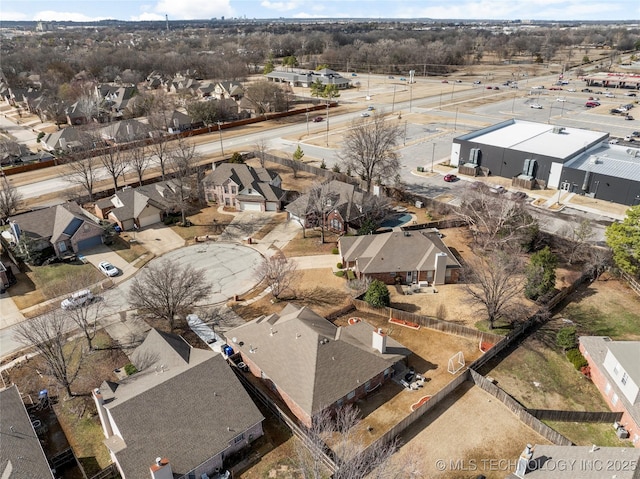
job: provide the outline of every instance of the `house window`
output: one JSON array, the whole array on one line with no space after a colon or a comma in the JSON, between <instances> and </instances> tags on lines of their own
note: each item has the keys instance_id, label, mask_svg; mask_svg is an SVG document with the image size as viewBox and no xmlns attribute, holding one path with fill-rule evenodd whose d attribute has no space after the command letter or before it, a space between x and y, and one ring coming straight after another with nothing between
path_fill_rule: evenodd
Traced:
<instances>
[{"instance_id":1,"label":"house window","mask_svg":"<svg viewBox=\"0 0 640 479\"><path fill-rule=\"evenodd\" d=\"M619 372L619 364L616 363L616 364L613 369L613 374L617 376Z\"/></svg>"},{"instance_id":2,"label":"house window","mask_svg":"<svg viewBox=\"0 0 640 479\"><path fill-rule=\"evenodd\" d=\"M612 397L612 405L614 405L614 407L617 403L619 398L617 394L615 392Z\"/></svg>"},{"instance_id":3,"label":"house window","mask_svg":"<svg viewBox=\"0 0 640 479\"><path fill-rule=\"evenodd\" d=\"M342 407L342 406L344 402L344 401L342 398L338 400L336 404L337 404L337 407Z\"/></svg>"},{"instance_id":4,"label":"house window","mask_svg":"<svg viewBox=\"0 0 640 479\"><path fill-rule=\"evenodd\" d=\"M622 374L621 383L624 385L626 385L628 378L628 376L626 372Z\"/></svg>"},{"instance_id":5,"label":"house window","mask_svg":"<svg viewBox=\"0 0 640 479\"><path fill-rule=\"evenodd\" d=\"M350 400L354 398L355 396L355 391L351 391L347 396L347 400Z\"/></svg>"},{"instance_id":6,"label":"house window","mask_svg":"<svg viewBox=\"0 0 640 479\"><path fill-rule=\"evenodd\" d=\"M67 246L65 242L63 241L62 241L58 243L58 249L60 253L66 252L67 250Z\"/></svg>"},{"instance_id":7,"label":"house window","mask_svg":"<svg viewBox=\"0 0 640 479\"><path fill-rule=\"evenodd\" d=\"M223 188L224 193L227 194L228 194L229 190L227 185L226 184Z\"/></svg>"},{"instance_id":8,"label":"house window","mask_svg":"<svg viewBox=\"0 0 640 479\"><path fill-rule=\"evenodd\" d=\"M232 441L233 444L236 444L240 442L244 439L244 433L241 434L235 437Z\"/></svg>"},{"instance_id":9,"label":"house window","mask_svg":"<svg viewBox=\"0 0 640 479\"><path fill-rule=\"evenodd\" d=\"M236 188L235 186L231 186L230 190L231 192L231 194L236 194Z\"/></svg>"},{"instance_id":10,"label":"house window","mask_svg":"<svg viewBox=\"0 0 640 479\"><path fill-rule=\"evenodd\" d=\"M608 395L611 390L611 385L608 381L605 387L605 395L609 396Z\"/></svg>"},{"instance_id":11,"label":"house window","mask_svg":"<svg viewBox=\"0 0 640 479\"><path fill-rule=\"evenodd\" d=\"M370 380L366 382L365 385L365 391L368 391L371 384L371 381Z\"/></svg>"}]
</instances>

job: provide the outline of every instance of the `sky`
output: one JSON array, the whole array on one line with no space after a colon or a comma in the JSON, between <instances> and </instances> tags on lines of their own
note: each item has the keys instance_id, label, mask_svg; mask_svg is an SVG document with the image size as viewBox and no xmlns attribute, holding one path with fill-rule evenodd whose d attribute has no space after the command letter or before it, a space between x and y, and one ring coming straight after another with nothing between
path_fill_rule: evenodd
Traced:
<instances>
[{"instance_id":1,"label":"sky","mask_svg":"<svg viewBox=\"0 0 640 479\"><path fill-rule=\"evenodd\" d=\"M164 20L166 15L172 20L222 18L326 18L423 18L446 19L541 20L629 20L640 19L640 0L533 0L0 0L0 21L93 21L103 19L112 19L129 21Z\"/></svg>"}]
</instances>

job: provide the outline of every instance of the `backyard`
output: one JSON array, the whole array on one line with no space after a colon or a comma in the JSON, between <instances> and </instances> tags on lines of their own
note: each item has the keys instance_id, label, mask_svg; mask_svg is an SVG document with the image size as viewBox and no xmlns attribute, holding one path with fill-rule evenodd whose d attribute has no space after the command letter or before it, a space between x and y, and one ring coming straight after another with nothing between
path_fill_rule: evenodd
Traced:
<instances>
[{"instance_id":1,"label":"backyard","mask_svg":"<svg viewBox=\"0 0 640 479\"><path fill-rule=\"evenodd\" d=\"M557 332L564 327L575 326L579 335L605 335L618 340L638 340L640 336L640 298L622 282L605 274L599 280L580 288L565 307L550 321L541 327L509 353L502 361L493 361L480 371L495 378L501 387L528 408L586 411L605 411L609 410L596 387L567 360L563 351L555 342ZM618 440L609 424L586 424L554 422L549 424L577 444L586 445L592 444L621 446L626 442Z\"/></svg>"}]
</instances>

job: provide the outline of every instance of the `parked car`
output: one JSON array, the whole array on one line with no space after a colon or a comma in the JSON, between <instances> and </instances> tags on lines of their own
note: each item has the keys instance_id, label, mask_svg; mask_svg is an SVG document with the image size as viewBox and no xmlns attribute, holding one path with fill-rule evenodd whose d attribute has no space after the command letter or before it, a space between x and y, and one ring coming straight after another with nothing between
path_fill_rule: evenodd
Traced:
<instances>
[{"instance_id":1,"label":"parked car","mask_svg":"<svg viewBox=\"0 0 640 479\"><path fill-rule=\"evenodd\" d=\"M406 78L402 77L401 76L400 81L406 81Z\"/></svg>"},{"instance_id":2,"label":"parked car","mask_svg":"<svg viewBox=\"0 0 640 479\"><path fill-rule=\"evenodd\" d=\"M496 194L501 194L506 192L506 190L503 186L499 185L494 185L489 188L489 190L490 192Z\"/></svg>"},{"instance_id":3,"label":"parked car","mask_svg":"<svg viewBox=\"0 0 640 479\"><path fill-rule=\"evenodd\" d=\"M585 88L581 90L581 92L590 93L592 92L592 90L588 88Z\"/></svg>"},{"instance_id":4,"label":"parked car","mask_svg":"<svg viewBox=\"0 0 640 479\"><path fill-rule=\"evenodd\" d=\"M449 83L448 80L444 79L446 80L442 80L442 83Z\"/></svg>"},{"instance_id":5,"label":"parked car","mask_svg":"<svg viewBox=\"0 0 640 479\"><path fill-rule=\"evenodd\" d=\"M85 304L92 302L95 298L91 291L87 289L83 289L74 293L69 297L65 299L61 302L61 308L65 310L75 309Z\"/></svg>"},{"instance_id":6,"label":"parked car","mask_svg":"<svg viewBox=\"0 0 640 479\"><path fill-rule=\"evenodd\" d=\"M480 80L477 80L473 82L474 85L478 85L482 83Z\"/></svg>"},{"instance_id":7,"label":"parked car","mask_svg":"<svg viewBox=\"0 0 640 479\"><path fill-rule=\"evenodd\" d=\"M543 107L543 106L537 103L532 103L531 105L530 103L530 108L537 109L542 109Z\"/></svg>"},{"instance_id":8,"label":"parked car","mask_svg":"<svg viewBox=\"0 0 640 479\"><path fill-rule=\"evenodd\" d=\"M109 277L113 277L118 275L119 274L119 270L109 262L108 261L104 261L99 263L98 268L102 273Z\"/></svg>"},{"instance_id":9,"label":"parked car","mask_svg":"<svg viewBox=\"0 0 640 479\"><path fill-rule=\"evenodd\" d=\"M638 137L640 137L640 131L633 131L631 134L631 136Z\"/></svg>"},{"instance_id":10,"label":"parked car","mask_svg":"<svg viewBox=\"0 0 640 479\"><path fill-rule=\"evenodd\" d=\"M624 94L626 95L624 96L635 97L636 97L636 93L634 92L628 92Z\"/></svg>"},{"instance_id":11,"label":"parked car","mask_svg":"<svg viewBox=\"0 0 640 479\"><path fill-rule=\"evenodd\" d=\"M555 101L560 102L566 102L566 99L564 98L559 98L561 97L555 99L557 100Z\"/></svg>"},{"instance_id":12,"label":"parked car","mask_svg":"<svg viewBox=\"0 0 640 479\"><path fill-rule=\"evenodd\" d=\"M352 77L356 77L358 75L356 73L352 73L351 75Z\"/></svg>"},{"instance_id":13,"label":"parked car","mask_svg":"<svg viewBox=\"0 0 640 479\"><path fill-rule=\"evenodd\" d=\"M633 142L635 141L634 137L630 136L632 135L627 135L626 137L625 135L624 141Z\"/></svg>"},{"instance_id":14,"label":"parked car","mask_svg":"<svg viewBox=\"0 0 640 479\"><path fill-rule=\"evenodd\" d=\"M628 114L625 116L625 120L634 120L634 117Z\"/></svg>"},{"instance_id":15,"label":"parked car","mask_svg":"<svg viewBox=\"0 0 640 479\"><path fill-rule=\"evenodd\" d=\"M562 90L562 87L557 86L553 86L548 89L550 90Z\"/></svg>"},{"instance_id":16,"label":"parked car","mask_svg":"<svg viewBox=\"0 0 640 479\"><path fill-rule=\"evenodd\" d=\"M605 97L610 98L615 98L615 95L609 92L605 92L604 95Z\"/></svg>"},{"instance_id":17,"label":"parked car","mask_svg":"<svg viewBox=\"0 0 640 479\"><path fill-rule=\"evenodd\" d=\"M458 177L454 174L446 174L444 177L444 181L447 182L453 182L457 181Z\"/></svg>"},{"instance_id":18,"label":"parked car","mask_svg":"<svg viewBox=\"0 0 640 479\"><path fill-rule=\"evenodd\" d=\"M390 76L389 74L388 79L394 79L395 77L391 75Z\"/></svg>"},{"instance_id":19,"label":"parked car","mask_svg":"<svg viewBox=\"0 0 640 479\"><path fill-rule=\"evenodd\" d=\"M359 115L362 117L368 117L371 115L367 112L363 112Z\"/></svg>"},{"instance_id":20,"label":"parked car","mask_svg":"<svg viewBox=\"0 0 640 479\"><path fill-rule=\"evenodd\" d=\"M375 107L371 105L369 106L368 106L367 110L370 111L374 111L375 109Z\"/></svg>"},{"instance_id":21,"label":"parked car","mask_svg":"<svg viewBox=\"0 0 640 479\"><path fill-rule=\"evenodd\" d=\"M576 92L576 89L572 88L567 89L568 92Z\"/></svg>"},{"instance_id":22,"label":"parked car","mask_svg":"<svg viewBox=\"0 0 640 479\"><path fill-rule=\"evenodd\" d=\"M322 122L324 119L324 117L322 116L318 116L313 119L313 122Z\"/></svg>"},{"instance_id":23,"label":"parked car","mask_svg":"<svg viewBox=\"0 0 640 479\"><path fill-rule=\"evenodd\" d=\"M590 108L596 107L600 106L600 103L596 101L588 101L587 103L586 101L585 107Z\"/></svg>"},{"instance_id":24,"label":"parked car","mask_svg":"<svg viewBox=\"0 0 640 479\"><path fill-rule=\"evenodd\" d=\"M486 86L486 89L493 89L493 87L491 86Z\"/></svg>"}]
</instances>

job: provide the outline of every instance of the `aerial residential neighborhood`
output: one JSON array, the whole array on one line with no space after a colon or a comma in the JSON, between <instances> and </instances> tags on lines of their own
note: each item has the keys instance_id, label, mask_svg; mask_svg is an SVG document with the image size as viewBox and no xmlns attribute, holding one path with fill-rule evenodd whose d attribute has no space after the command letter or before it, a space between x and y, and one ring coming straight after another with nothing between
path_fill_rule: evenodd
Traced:
<instances>
[{"instance_id":1,"label":"aerial residential neighborhood","mask_svg":"<svg viewBox=\"0 0 640 479\"><path fill-rule=\"evenodd\" d=\"M0 96L0 478L111 479L486 478L640 478L640 134L633 118L640 87L640 26L615 10L610 20L548 10L517 3L510 18L444 20L405 12L377 18L378 1L365 1L366 14L313 19L296 4L283 5L292 16L261 17L270 5L231 0L228 5L172 6L168 13L148 5L140 18L116 6L102 19L103 2L69 4L80 16L50 10L23 14L18 1L2 7ZM459 14L460 1L446 6Z\"/></svg>"}]
</instances>

